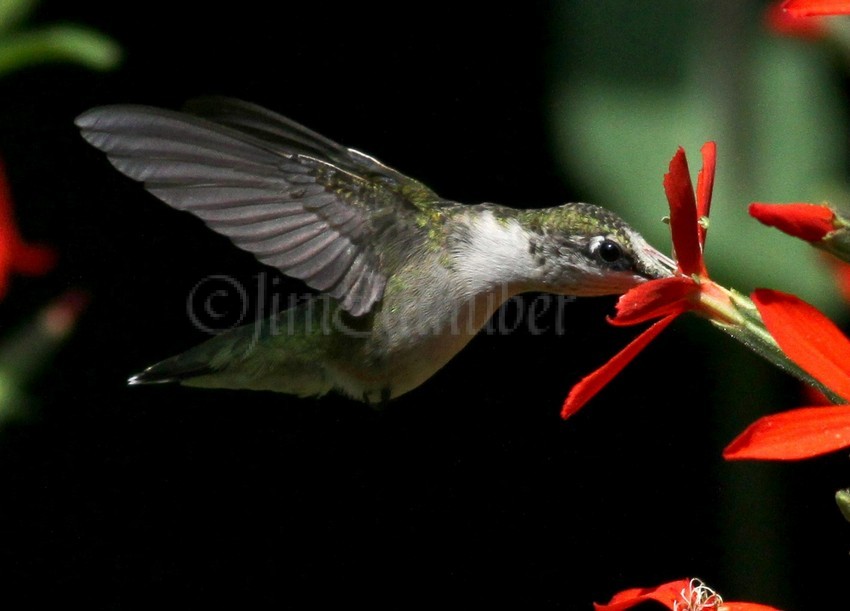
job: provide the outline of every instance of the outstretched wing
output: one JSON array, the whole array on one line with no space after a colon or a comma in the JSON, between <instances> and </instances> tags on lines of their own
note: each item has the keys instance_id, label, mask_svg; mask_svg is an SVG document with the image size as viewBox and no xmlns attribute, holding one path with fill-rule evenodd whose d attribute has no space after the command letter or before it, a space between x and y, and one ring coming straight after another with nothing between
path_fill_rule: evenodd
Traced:
<instances>
[{"instance_id":1,"label":"outstretched wing","mask_svg":"<svg viewBox=\"0 0 850 611\"><path fill-rule=\"evenodd\" d=\"M228 99L214 98L193 102L187 110L206 117L142 106L123 105L98 107L83 114L75 121L87 141L106 153L112 165L129 177L143 182L146 189L173 207L193 213L214 229L262 261L339 300L343 308L356 316L367 313L382 296L387 277L381 257L388 248L402 248L406 241L419 239L421 232L415 221L420 206L440 199L423 185L354 150L343 147L287 119L253 105Z\"/></svg>"}]
</instances>

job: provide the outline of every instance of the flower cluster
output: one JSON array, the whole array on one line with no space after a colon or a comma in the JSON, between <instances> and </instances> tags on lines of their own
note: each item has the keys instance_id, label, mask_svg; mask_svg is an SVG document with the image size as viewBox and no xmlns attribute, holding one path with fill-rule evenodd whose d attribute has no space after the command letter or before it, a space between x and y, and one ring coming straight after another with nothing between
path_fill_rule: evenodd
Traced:
<instances>
[{"instance_id":1,"label":"flower cluster","mask_svg":"<svg viewBox=\"0 0 850 611\"><path fill-rule=\"evenodd\" d=\"M850 447L850 343L838 329L817 310L796 297L767 289L757 289L749 299L717 284L709 277L703 256L715 173L716 146L710 141L702 149L703 165L694 191L684 151L680 148L673 157L663 183L670 209L670 224L678 268L674 276L647 282L629 291L619 299L611 324L624 326L656 321L609 361L575 385L564 403L561 416L568 419L609 382L645 347L680 314L690 311L699 314L772 361L822 390L838 405L827 407L806 407L762 418L751 425L724 450L726 459L796 460ZM776 206L754 203L749 210L756 218L831 251L844 249L845 221L828 207L803 204Z\"/></svg>"}]
</instances>

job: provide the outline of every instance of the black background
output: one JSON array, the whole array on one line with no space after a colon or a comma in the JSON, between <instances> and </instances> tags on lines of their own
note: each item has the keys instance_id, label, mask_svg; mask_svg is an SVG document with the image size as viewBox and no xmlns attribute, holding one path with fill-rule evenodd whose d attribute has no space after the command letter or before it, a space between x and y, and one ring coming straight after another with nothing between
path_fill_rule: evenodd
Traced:
<instances>
[{"instance_id":1,"label":"black background","mask_svg":"<svg viewBox=\"0 0 850 611\"><path fill-rule=\"evenodd\" d=\"M7 426L0 436L0 579L9 594L87 603L89 608L202 607L227 601L234 608L315 608L326 605L402 608L425 603L445 608L509 605L531 608L589 609L621 589L698 575L733 599L743 598L806 610L834 602L847 571L848 530L830 497L847 480L845 455L794 465L726 464L719 455L729 438L713 432L712 395L723 382L706 370L705 343L718 343L756 370L762 366L716 333L705 339L690 321L680 321L577 417L562 423L558 408L571 385L635 335L604 324L614 299L589 299L566 305L567 330L536 336L522 326L513 334L480 336L433 379L379 412L335 396L315 401L270 394L124 385L128 375L206 338L187 317L186 296L203 277L225 273L248 283L265 268L187 215L173 211L115 171L75 133L73 117L92 106L109 103L143 103L175 108L198 94L226 94L260 103L422 180L448 199L537 207L593 197L569 186L553 158L548 130L546 73L554 31L548 4L529 3L513 11L424 2L387 8L244 2L222 5L150 1L139 3L45 2L32 23L72 20L106 31L123 45L127 59L115 73L99 74L68 66L36 68L5 78L0 85L0 149L7 165L24 234L55 245L62 259L47 278L16 279L0 313L5 328L71 286L89 290L93 299L75 334L32 390L39 411L28 423ZM778 474L782 485L740 500L725 483L729 471L744 482ZM748 533L767 530L775 546L751 550ZM780 566L782 587L760 574ZM793 403L796 385L776 378Z\"/></svg>"}]
</instances>

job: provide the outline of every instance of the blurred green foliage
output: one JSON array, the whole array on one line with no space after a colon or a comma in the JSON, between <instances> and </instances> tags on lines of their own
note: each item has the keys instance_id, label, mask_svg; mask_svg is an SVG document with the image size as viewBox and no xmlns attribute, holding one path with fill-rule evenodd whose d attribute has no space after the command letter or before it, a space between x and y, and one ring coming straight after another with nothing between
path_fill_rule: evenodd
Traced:
<instances>
[{"instance_id":1,"label":"blurred green foliage","mask_svg":"<svg viewBox=\"0 0 850 611\"><path fill-rule=\"evenodd\" d=\"M551 58L551 117L556 149L571 177L584 187L586 197L618 211L661 250L670 248L669 228L659 221L668 211L660 181L677 146L686 148L693 176L700 167L699 149L707 139L718 142L718 159L711 225L706 251L709 273L720 283L746 292L760 286L794 292L835 316L840 308L833 278L816 253L807 244L760 225L746 213L749 202L829 201L840 207L847 204L845 180L847 118L842 110L838 78L826 45L772 35L763 24L763 1L687 2L660 0L651 4L604 0L589 3L570 0L559 4L559 17L553 21L553 54Z\"/></svg>"},{"instance_id":2,"label":"blurred green foliage","mask_svg":"<svg viewBox=\"0 0 850 611\"><path fill-rule=\"evenodd\" d=\"M37 0L0 0L0 76L34 65L50 62L66 62L78 64L93 70L107 70L115 68L120 62L122 54L120 46L109 37L92 29L73 24L61 24L25 30L18 29L37 5Z\"/></svg>"},{"instance_id":3,"label":"blurred green foliage","mask_svg":"<svg viewBox=\"0 0 850 611\"><path fill-rule=\"evenodd\" d=\"M107 70L117 67L121 59L121 48L110 37L88 28L72 24L58 24L29 29L20 29L38 5L37 0L0 0L0 76L38 64L62 62L78 64L93 70ZM4 333L0 346L0 426L14 419L24 419L30 415L35 404L27 392L27 387L32 384L72 329L85 299L71 291L46 308L31 321L9 334L7 321L2 321ZM9 239L9 227L4 238Z\"/></svg>"},{"instance_id":4,"label":"blurred green foliage","mask_svg":"<svg viewBox=\"0 0 850 611\"><path fill-rule=\"evenodd\" d=\"M0 33L5 33L19 25L32 13L38 4L38 0L0 0Z\"/></svg>"}]
</instances>

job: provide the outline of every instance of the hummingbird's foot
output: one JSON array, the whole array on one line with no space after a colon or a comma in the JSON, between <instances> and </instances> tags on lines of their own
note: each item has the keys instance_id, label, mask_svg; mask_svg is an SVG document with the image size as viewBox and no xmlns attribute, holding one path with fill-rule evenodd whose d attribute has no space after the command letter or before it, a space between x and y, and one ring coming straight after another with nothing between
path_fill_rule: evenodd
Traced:
<instances>
[{"instance_id":1,"label":"hummingbird's foot","mask_svg":"<svg viewBox=\"0 0 850 611\"><path fill-rule=\"evenodd\" d=\"M373 398L373 393L369 391L365 391L362 396L362 401L372 407L378 410L382 410L386 408L391 399L392 390L389 386L382 389L376 402Z\"/></svg>"}]
</instances>

